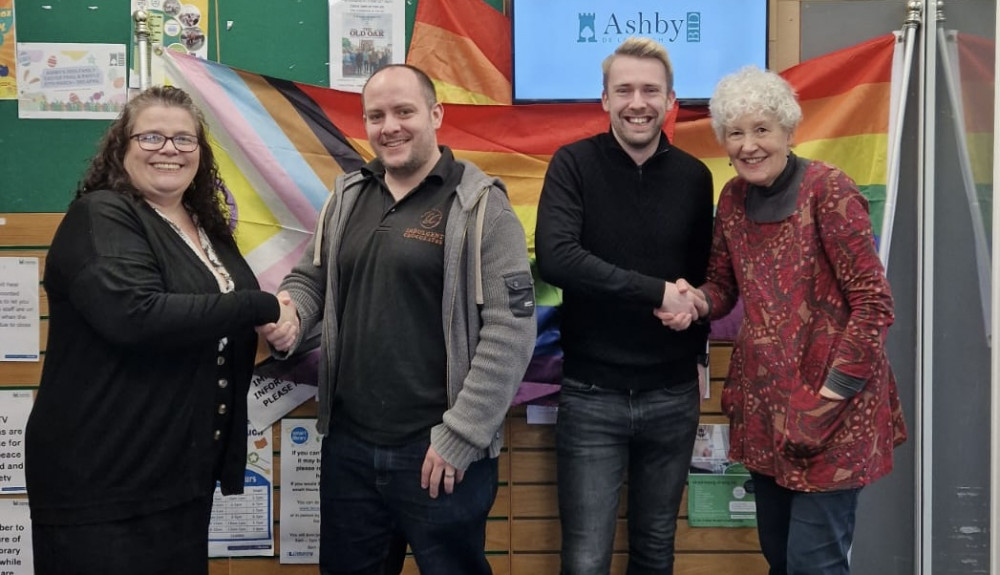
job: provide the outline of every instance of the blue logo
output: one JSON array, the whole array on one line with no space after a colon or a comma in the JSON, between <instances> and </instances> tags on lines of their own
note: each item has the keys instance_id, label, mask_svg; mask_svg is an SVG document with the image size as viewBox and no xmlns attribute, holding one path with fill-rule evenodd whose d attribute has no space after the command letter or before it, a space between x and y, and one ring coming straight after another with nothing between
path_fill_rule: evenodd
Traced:
<instances>
[{"instance_id":1,"label":"blue logo","mask_svg":"<svg viewBox=\"0 0 1000 575\"><path fill-rule=\"evenodd\" d=\"M578 38L577 42L581 43L586 42L597 42L595 26L596 14L594 13L579 13L578 15L579 27Z\"/></svg>"},{"instance_id":2,"label":"blue logo","mask_svg":"<svg viewBox=\"0 0 1000 575\"><path fill-rule=\"evenodd\" d=\"M300 445L308 441L309 436L309 432L303 427L299 426L292 429L290 436L293 442Z\"/></svg>"}]
</instances>

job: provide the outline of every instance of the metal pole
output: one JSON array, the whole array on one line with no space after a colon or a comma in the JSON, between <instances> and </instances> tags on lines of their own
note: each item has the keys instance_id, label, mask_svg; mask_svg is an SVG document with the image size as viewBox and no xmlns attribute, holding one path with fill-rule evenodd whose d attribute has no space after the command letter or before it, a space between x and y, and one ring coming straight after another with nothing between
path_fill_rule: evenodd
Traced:
<instances>
[{"instance_id":1,"label":"metal pole","mask_svg":"<svg viewBox=\"0 0 1000 575\"><path fill-rule=\"evenodd\" d=\"M1000 381L1000 346L990 345L991 365L991 381L990 496L990 513L989 526L991 535L990 546L990 573L1000 573L1000 508L1000 391L997 386ZM998 157L998 147L994 137L993 156L993 179L992 246L1000 245L1000 227L994 223L1000 221L1000 202L995 201L997 186L1000 181L1000 157ZM995 288L1000 285L1000 266L994 264L991 269L992 287L990 294L992 304L990 321L993 328L1000 324L1000 290ZM1000 93L994 93L994 116L993 135L1000 134ZM994 77L1000 77L1000 44L995 45ZM995 30L1000 30L1000 5L995 5ZM995 247L992 251L994 259L997 253Z\"/></svg>"},{"instance_id":2,"label":"metal pole","mask_svg":"<svg viewBox=\"0 0 1000 575\"><path fill-rule=\"evenodd\" d=\"M134 11L132 15L135 27L135 38L138 54L138 62L135 68L138 70L140 89L144 91L151 86L150 38L148 23L148 14L142 9Z\"/></svg>"},{"instance_id":3,"label":"metal pole","mask_svg":"<svg viewBox=\"0 0 1000 575\"><path fill-rule=\"evenodd\" d=\"M891 126L889 147L887 161L887 175L884 210L879 245L879 255L884 267L888 269L890 247L898 193L902 130L905 117L907 97L909 87L916 33L921 23L922 2L915 0L907 3L907 13L903 26L903 62L898 90L898 100L894 120Z\"/></svg>"},{"instance_id":4,"label":"metal pole","mask_svg":"<svg viewBox=\"0 0 1000 575\"><path fill-rule=\"evenodd\" d=\"M917 558L917 573L921 575L933 575L933 498L933 447L934 419L933 415L934 297L935 194L936 156L935 152L937 111L936 92L937 28L943 17L943 0L929 0L926 8L929 15L934 9L938 18L927 17L923 29L923 48L921 57L918 135L917 222L917 300L919 308L916 322L917 340L916 405L917 419L915 432L916 440L917 493L916 518L918 523Z\"/></svg>"}]
</instances>

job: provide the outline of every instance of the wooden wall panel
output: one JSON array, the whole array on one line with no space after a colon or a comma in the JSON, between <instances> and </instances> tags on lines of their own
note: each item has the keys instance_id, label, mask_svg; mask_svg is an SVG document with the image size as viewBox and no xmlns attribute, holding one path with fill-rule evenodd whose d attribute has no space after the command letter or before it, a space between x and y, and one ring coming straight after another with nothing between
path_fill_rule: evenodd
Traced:
<instances>
[{"instance_id":1,"label":"wooden wall panel","mask_svg":"<svg viewBox=\"0 0 1000 575\"><path fill-rule=\"evenodd\" d=\"M499 467L500 486L487 526L488 559L496 575L536 575L559 572L559 531L553 425L528 425L525 407L511 408L503 431L507 446L500 456ZM767 572L754 529L692 528L687 525L685 496L678 525L676 574L681 575L704 575L720 573L762 574ZM0 214L0 255L21 255L45 258L47 246L63 214ZM316 565L279 565L277 558L220 558L210 561L210 575L313 575L316 571ZM710 349L711 397L702 402L702 421L706 423L726 423L718 402L732 349L726 344L713 344ZM0 362L0 387L37 387L43 362L33 363ZM621 500L611 575L624 575L627 567L627 484ZM275 498L275 517L280 518L280 425L273 427ZM48 333L48 300L43 288L40 292L42 350ZM311 400L294 410L288 417L316 417L316 403ZM405 575L416 575L418 571L413 558L408 556L404 568ZM280 522L275 521L276 538L280 538Z\"/></svg>"},{"instance_id":2,"label":"wooden wall panel","mask_svg":"<svg viewBox=\"0 0 1000 575\"><path fill-rule=\"evenodd\" d=\"M50 243L55 231L62 219L64 214L60 213L28 213L8 214L0 214L0 246L24 246L47 247Z\"/></svg>"}]
</instances>

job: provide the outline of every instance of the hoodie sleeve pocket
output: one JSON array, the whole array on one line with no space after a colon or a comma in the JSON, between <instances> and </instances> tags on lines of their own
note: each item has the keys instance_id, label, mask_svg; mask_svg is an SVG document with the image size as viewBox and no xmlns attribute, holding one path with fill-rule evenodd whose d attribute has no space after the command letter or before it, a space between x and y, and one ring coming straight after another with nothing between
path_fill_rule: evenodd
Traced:
<instances>
[{"instance_id":1,"label":"hoodie sleeve pocket","mask_svg":"<svg viewBox=\"0 0 1000 575\"><path fill-rule=\"evenodd\" d=\"M503 276L507 290L509 307L514 317L529 317L533 315L535 306L532 275L528 272L515 272Z\"/></svg>"}]
</instances>

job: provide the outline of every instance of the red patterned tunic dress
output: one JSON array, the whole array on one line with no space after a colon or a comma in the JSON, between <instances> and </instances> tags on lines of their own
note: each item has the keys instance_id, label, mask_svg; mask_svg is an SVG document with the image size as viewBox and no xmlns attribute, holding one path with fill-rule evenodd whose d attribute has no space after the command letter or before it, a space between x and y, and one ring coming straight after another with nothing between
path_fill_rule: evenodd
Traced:
<instances>
[{"instance_id":1,"label":"red patterned tunic dress","mask_svg":"<svg viewBox=\"0 0 1000 575\"><path fill-rule=\"evenodd\" d=\"M779 485L797 491L828 491L865 486L892 470L892 449L907 438L893 374L885 352L886 333L894 318L891 291L875 249L867 202L847 174L823 162L809 161L799 187L795 210L788 218L772 223L753 222L746 214L748 183L737 177L726 184L718 204L708 279L702 288L712 307L711 318L723 317L741 296L746 310L734 345L730 369L722 397L722 409L730 419L731 458L757 473L774 477ZM866 382L860 392L845 401L827 400L818 394L831 371Z\"/></svg>"}]
</instances>

